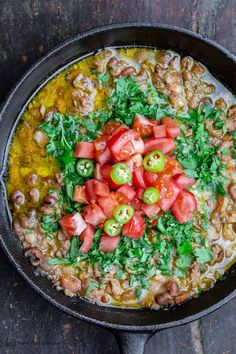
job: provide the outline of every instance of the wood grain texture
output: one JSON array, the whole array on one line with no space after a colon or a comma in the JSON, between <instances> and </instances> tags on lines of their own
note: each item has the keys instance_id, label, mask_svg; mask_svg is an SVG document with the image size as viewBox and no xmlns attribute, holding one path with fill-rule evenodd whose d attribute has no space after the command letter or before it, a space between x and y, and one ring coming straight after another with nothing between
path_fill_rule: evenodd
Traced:
<instances>
[{"instance_id":1,"label":"wood grain texture","mask_svg":"<svg viewBox=\"0 0 236 354\"><path fill-rule=\"evenodd\" d=\"M98 0L9 0L0 2L0 71L1 75L0 86L0 101L4 98L12 85L27 69L34 62L56 45L81 31L111 23L132 22L168 23L191 29L215 40L236 54L236 0ZM112 334L105 330L77 320L61 312L53 307L37 294L20 278L6 258L0 250L0 304L1 308L0 327L0 354L70 354L74 353L85 354L118 354L118 347ZM195 323L163 331L152 337L146 348L146 353L179 354L234 354L236 345L235 331L236 331L235 319L236 299L220 310Z\"/></svg>"}]
</instances>

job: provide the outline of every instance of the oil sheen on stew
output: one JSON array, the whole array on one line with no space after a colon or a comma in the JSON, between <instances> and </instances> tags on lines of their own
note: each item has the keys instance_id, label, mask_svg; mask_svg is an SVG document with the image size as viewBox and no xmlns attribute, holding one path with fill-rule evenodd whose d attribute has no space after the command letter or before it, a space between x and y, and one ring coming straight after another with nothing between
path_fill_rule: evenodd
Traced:
<instances>
[{"instance_id":1,"label":"oil sheen on stew","mask_svg":"<svg viewBox=\"0 0 236 354\"><path fill-rule=\"evenodd\" d=\"M41 274L47 276L57 290L62 291L68 296L81 296L98 304L128 307L148 307L153 309L179 304L213 287L215 283L235 261L236 243L236 176L235 172L236 140L236 108L234 96L208 72L205 66L190 57L182 57L173 51L142 48L117 49L109 48L73 64L53 78L34 97L23 114L12 142L9 157L9 172L7 187L13 218L13 227L22 243L25 255Z\"/></svg>"}]
</instances>

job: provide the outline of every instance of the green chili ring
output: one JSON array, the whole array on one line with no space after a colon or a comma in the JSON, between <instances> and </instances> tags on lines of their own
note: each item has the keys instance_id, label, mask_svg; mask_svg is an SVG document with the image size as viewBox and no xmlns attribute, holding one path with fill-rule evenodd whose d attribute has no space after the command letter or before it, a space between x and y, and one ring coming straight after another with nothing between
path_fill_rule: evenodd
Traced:
<instances>
[{"instance_id":1,"label":"green chili ring","mask_svg":"<svg viewBox=\"0 0 236 354\"><path fill-rule=\"evenodd\" d=\"M117 184L124 184L128 183L132 181L132 174L128 166L124 163L118 163L113 166L113 167L110 175L112 180Z\"/></svg>"},{"instance_id":2,"label":"green chili ring","mask_svg":"<svg viewBox=\"0 0 236 354\"><path fill-rule=\"evenodd\" d=\"M155 204L160 198L160 195L158 190L154 187L148 187L144 192L142 197L144 202L149 205Z\"/></svg>"},{"instance_id":3,"label":"green chili ring","mask_svg":"<svg viewBox=\"0 0 236 354\"><path fill-rule=\"evenodd\" d=\"M132 206L124 204L120 204L115 210L114 214L114 218L121 224L125 224L129 222L132 218L134 214L134 210Z\"/></svg>"},{"instance_id":4,"label":"green chili ring","mask_svg":"<svg viewBox=\"0 0 236 354\"><path fill-rule=\"evenodd\" d=\"M152 172L159 172L163 170L164 170L165 164L165 156L162 151L157 150L155 150L150 153L146 155L143 161L143 165L145 169L146 170Z\"/></svg>"},{"instance_id":5,"label":"green chili ring","mask_svg":"<svg viewBox=\"0 0 236 354\"><path fill-rule=\"evenodd\" d=\"M92 175L94 171L94 164L92 160L88 159L80 159L77 164L76 167L77 172L80 176L85 178L88 177L92 176Z\"/></svg>"},{"instance_id":6,"label":"green chili ring","mask_svg":"<svg viewBox=\"0 0 236 354\"><path fill-rule=\"evenodd\" d=\"M107 235L112 237L115 236L116 236L121 233L122 229L121 224L117 222L115 218L111 218L111 219L106 220L104 224L104 230Z\"/></svg>"}]
</instances>

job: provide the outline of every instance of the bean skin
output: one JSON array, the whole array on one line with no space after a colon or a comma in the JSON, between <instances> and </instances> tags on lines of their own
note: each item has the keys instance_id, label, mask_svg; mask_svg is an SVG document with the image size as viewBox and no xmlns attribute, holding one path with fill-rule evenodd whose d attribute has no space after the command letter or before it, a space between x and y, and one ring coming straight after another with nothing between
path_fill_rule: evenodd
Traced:
<instances>
[{"instance_id":1,"label":"bean skin","mask_svg":"<svg viewBox=\"0 0 236 354\"><path fill-rule=\"evenodd\" d=\"M168 291L166 292L164 292L155 296L155 301L160 305L164 305L173 304L174 302L173 298Z\"/></svg>"},{"instance_id":2,"label":"bean skin","mask_svg":"<svg viewBox=\"0 0 236 354\"><path fill-rule=\"evenodd\" d=\"M229 186L228 188L228 192L230 196L231 199L235 202L236 202L236 183L232 182Z\"/></svg>"}]
</instances>

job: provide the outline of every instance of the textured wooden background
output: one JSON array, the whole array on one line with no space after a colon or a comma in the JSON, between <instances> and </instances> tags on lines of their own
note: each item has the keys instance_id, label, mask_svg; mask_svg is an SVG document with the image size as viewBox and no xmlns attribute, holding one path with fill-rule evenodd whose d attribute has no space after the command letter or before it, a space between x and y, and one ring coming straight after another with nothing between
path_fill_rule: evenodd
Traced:
<instances>
[{"instance_id":1,"label":"textured wooden background","mask_svg":"<svg viewBox=\"0 0 236 354\"><path fill-rule=\"evenodd\" d=\"M177 25L193 30L218 42L236 54L236 0L54 0L0 0L0 101L4 98L13 84L32 63L60 42L82 31L94 27L112 23L143 21L153 23L165 23ZM112 334L105 330L80 321L65 314L54 308L31 289L20 277L9 263L5 256L0 250L0 354L70 354L74 353L85 354L117 354L118 350L116 342ZM236 354L236 299L216 312L197 322L177 328L166 330L152 337L146 348L146 353L179 354Z\"/></svg>"}]
</instances>

